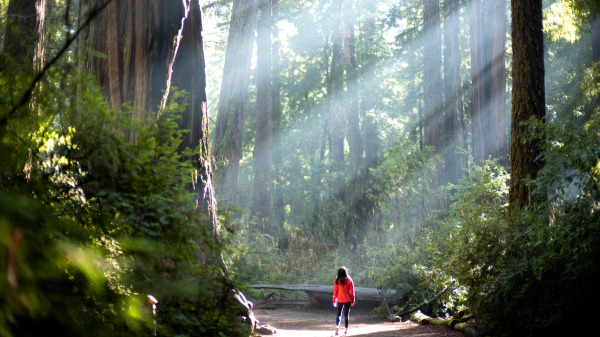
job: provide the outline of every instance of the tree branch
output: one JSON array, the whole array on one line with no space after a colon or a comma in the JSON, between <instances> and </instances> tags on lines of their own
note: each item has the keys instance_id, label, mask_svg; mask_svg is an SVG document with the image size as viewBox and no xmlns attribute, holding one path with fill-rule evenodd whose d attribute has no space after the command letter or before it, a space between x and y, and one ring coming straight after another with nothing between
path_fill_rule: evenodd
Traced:
<instances>
[{"instance_id":1,"label":"tree branch","mask_svg":"<svg viewBox=\"0 0 600 337\"><path fill-rule=\"evenodd\" d=\"M398 316L404 316L410 314L419 310L425 306L437 300L438 299L445 293L449 290L455 290L459 287L452 288L449 286L447 286L439 293L434 297L428 301L422 304L417 307L407 311L398 314Z\"/></svg>"}]
</instances>

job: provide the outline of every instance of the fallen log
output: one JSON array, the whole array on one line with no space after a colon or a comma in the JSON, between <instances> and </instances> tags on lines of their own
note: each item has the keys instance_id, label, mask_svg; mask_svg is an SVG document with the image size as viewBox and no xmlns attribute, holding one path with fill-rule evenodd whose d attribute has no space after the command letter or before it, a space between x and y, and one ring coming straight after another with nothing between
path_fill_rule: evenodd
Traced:
<instances>
[{"instance_id":1,"label":"fallen log","mask_svg":"<svg viewBox=\"0 0 600 337\"><path fill-rule=\"evenodd\" d=\"M478 337L479 333L476 328L465 323L457 323L456 320L446 320L437 318L433 318L428 316L424 314L420 311L417 311L411 315L411 320L418 323L425 325L432 324L432 325L445 326L451 329L462 332L467 336L472 337Z\"/></svg>"},{"instance_id":2,"label":"fallen log","mask_svg":"<svg viewBox=\"0 0 600 337\"><path fill-rule=\"evenodd\" d=\"M274 289L294 291L302 291L306 293L311 304L319 306L332 306L333 290L333 284L328 286L298 284L294 285L268 284L257 284L251 286L256 289ZM368 307L375 307L381 304L380 294L376 288L359 287L355 287L355 294L357 305ZM394 290L381 291L383 295L389 298L395 294Z\"/></svg>"}]
</instances>

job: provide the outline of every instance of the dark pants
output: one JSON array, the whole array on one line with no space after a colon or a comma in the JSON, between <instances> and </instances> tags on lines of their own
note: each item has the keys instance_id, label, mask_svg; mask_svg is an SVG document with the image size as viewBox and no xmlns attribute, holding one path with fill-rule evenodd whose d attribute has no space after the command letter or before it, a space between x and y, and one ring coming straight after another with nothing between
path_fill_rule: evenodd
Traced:
<instances>
[{"instance_id":1,"label":"dark pants","mask_svg":"<svg viewBox=\"0 0 600 337\"><path fill-rule=\"evenodd\" d=\"M340 325L342 314L343 313L345 320L345 326L346 330L348 328L349 316L349 312L351 307L351 303L349 302L347 303L338 303L337 306L336 327Z\"/></svg>"}]
</instances>

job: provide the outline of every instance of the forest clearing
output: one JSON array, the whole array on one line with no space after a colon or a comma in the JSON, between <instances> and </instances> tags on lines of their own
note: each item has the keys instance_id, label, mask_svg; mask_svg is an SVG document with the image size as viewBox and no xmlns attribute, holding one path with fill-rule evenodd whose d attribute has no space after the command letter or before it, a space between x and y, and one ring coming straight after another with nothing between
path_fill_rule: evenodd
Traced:
<instances>
[{"instance_id":1,"label":"forest clearing","mask_svg":"<svg viewBox=\"0 0 600 337\"><path fill-rule=\"evenodd\" d=\"M250 337L262 323L273 324L283 336L328 336L348 316L352 336L458 336L461 332L433 325L446 324L467 334L495 337L522 336L583 335L590 325L574 323L597 312L600 301L600 185L600 0L0 0L0 337L83 336L167 336ZM259 305L280 300L275 309ZM405 323L408 318L429 324Z\"/></svg>"}]
</instances>

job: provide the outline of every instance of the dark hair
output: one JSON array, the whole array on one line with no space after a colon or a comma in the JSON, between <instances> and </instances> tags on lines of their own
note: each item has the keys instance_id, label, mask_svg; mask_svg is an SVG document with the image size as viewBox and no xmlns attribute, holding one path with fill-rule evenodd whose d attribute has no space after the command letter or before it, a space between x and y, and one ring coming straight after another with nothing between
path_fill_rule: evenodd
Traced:
<instances>
[{"instance_id":1,"label":"dark hair","mask_svg":"<svg viewBox=\"0 0 600 337\"><path fill-rule=\"evenodd\" d=\"M347 271L345 267L342 267L338 269L337 278L336 276L335 283L338 284L345 284L348 275Z\"/></svg>"}]
</instances>

